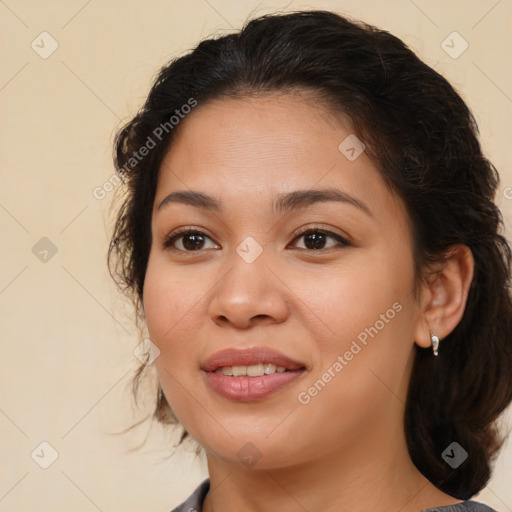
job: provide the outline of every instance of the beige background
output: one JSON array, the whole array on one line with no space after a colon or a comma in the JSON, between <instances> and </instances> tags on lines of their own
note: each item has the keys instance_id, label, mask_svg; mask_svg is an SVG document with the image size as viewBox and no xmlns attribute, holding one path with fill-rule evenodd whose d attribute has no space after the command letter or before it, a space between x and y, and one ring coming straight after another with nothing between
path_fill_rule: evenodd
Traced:
<instances>
[{"instance_id":1,"label":"beige background","mask_svg":"<svg viewBox=\"0 0 512 512\"><path fill-rule=\"evenodd\" d=\"M449 78L471 106L480 125L484 149L503 175L499 201L509 227L512 211L512 172L510 161L512 107L511 0L449 1L412 0L288 2L208 0L174 1L32 1L0 0L1 69L0 74L1 177L0 200L1 252L0 277L1 346L0 373L0 511L167 511L184 499L206 475L204 461L194 458L191 446L164 461L169 440L164 430L146 423L124 436L110 435L144 416L148 409L132 410L129 383L138 362L132 352L138 340L130 309L124 305L107 272L105 261L110 224L109 206L114 194L107 183L113 172L110 155L113 132L142 104L156 70L167 60L194 46L201 37L238 28L247 17L282 9L327 8L371 22L401 37L428 63ZM478 499L502 511L512 511L512 449L510 441L498 460L495 475ZM443 40L455 30L469 43L469 48L455 60L440 47ZM51 240L58 252L43 262L31 250L43 236ZM58 42L58 49L45 60L39 55L52 48L49 36L39 36L45 30ZM59 456L46 470L38 465L51 462L51 449L39 443L48 441ZM92 193L97 186L105 190L105 198L99 201ZM148 437L141 450L127 452Z\"/></svg>"}]
</instances>

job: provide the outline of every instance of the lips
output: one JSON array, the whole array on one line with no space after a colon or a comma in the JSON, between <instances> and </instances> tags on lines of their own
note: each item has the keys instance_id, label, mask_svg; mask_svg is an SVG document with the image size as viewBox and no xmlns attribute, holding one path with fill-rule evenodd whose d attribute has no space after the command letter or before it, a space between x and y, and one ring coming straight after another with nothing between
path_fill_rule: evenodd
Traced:
<instances>
[{"instance_id":1,"label":"lips","mask_svg":"<svg viewBox=\"0 0 512 512\"><path fill-rule=\"evenodd\" d=\"M223 367L244 366L248 366L260 364L271 364L284 367L286 370L293 371L305 368L305 365L286 356L276 350L265 347L255 347L244 349L225 349L214 354L207 359L202 366L202 369L207 372L212 372Z\"/></svg>"},{"instance_id":2,"label":"lips","mask_svg":"<svg viewBox=\"0 0 512 512\"><path fill-rule=\"evenodd\" d=\"M211 390L222 397L234 402L252 402L264 399L280 390L289 386L303 375L306 370L305 365L288 357L281 353L272 349L264 347L256 347L245 349L227 349L216 353L207 359L202 366L207 383ZM237 373L241 369L262 364L269 368L274 364L274 369L280 366L280 372L267 374L260 376L251 376ZM228 369L228 375L223 373ZM235 372L239 376L234 376Z\"/></svg>"}]
</instances>

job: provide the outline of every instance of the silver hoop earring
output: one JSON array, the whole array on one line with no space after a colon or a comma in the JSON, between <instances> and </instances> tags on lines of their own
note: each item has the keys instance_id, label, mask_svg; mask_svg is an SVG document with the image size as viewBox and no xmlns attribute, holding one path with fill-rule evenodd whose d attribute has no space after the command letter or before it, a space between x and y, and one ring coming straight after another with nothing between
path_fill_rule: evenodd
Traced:
<instances>
[{"instance_id":1,"label":"silver hoop earring","mask_svg":"<svg viewBox=\"0 0 512 512\"><path fill-rule=\"evenodd\" d=\"M436 335L431 332L430 335L432 346L434 356L438 356L439 340L439 339Z\"/></svg>"},{"instance_id":2,"label":"silver hoop earring","mask_svg":"<svg viewBox=\"0 0 512 512\"><path fill-rule=\"evenodd\" d=\"M158 392L158 403L159 405L162 401L162 390L160 386L159 385Z\"/></svg>"}]
</instances>

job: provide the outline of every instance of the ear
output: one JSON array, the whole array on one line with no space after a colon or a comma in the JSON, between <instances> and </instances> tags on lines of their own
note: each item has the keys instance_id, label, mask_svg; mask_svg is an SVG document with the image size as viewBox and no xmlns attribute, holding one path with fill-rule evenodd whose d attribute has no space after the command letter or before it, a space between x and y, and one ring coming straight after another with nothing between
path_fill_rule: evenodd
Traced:
<instances>
[{"instance_id":1,"label":"ear","mask_svg":"<svg viewBox=\"0 0 512 512\"><path fill-rule=\"evenodd\" d=\"M426 348L431 346L430 331L441 340L450 334L462 319L474 273L474 259L470 249L466 245L458 244L450 247L446 254L446 258L441 267L430 275L422 285L420 296L420 316L415 329L415 340L418 345Z\"/></svg>"}]
</instances>

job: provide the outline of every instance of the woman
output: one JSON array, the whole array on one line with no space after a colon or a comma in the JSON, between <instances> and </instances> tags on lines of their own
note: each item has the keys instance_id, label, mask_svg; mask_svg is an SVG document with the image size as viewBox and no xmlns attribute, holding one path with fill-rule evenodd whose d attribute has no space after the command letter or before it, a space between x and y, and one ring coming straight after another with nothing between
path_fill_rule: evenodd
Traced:
<instances>
[{"instance_id":1,"label":"woman","mask_svg":"<svg viewBox=\"0 0 512 512\"><path fill-rule=\"evenodd\" d=\"M209 476L175 512L195 510L292 511L489 511L488 507L470 500L488 482L492 461L502 442L494 421L512 400L511 351L510 250L501 233L503 220L493 200L498 184L497 172L480 150L475 122L466 105L445 79L418 59L399 39L381 30L322 10L260 17L248 23L240 32L201 42L193 51L162 68L141 111L118 134L115 146L116 166L128 189L110 246L112 272L133 298L160 356L155 361L159 384L155 414L160 421L179 424L206 452Z\"/></svg>"}]
</instances>

